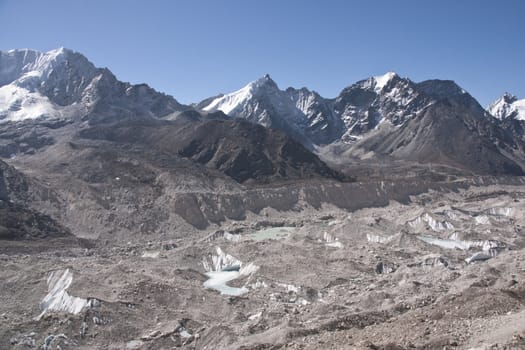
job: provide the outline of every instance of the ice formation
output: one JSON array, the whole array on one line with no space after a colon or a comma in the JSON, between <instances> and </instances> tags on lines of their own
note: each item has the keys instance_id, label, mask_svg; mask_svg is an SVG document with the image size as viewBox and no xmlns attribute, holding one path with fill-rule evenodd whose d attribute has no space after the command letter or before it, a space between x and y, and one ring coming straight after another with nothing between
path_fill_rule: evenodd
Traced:
<instances>
[{"instance_id":1,"label":"ice formation","mask_svg":"<svg viewBox=\"0 0 525 350\"><path fill-rule=\"evenodd\" d=\"M40 303L41 313L36 319L39 320L47 313L52 311L61 312L65 312L73 314L77 314L90 305L90 301L79 297L71 296L67 291L73 280L73 275L68 268L65 270L58 270L50 273L47 280L48 288L48 293Z\"/></svg>"},{"instance_id":2,"label":"ice formation","mask_svg":"<svg viewBox=\"0 0 525 350\"><path fill-rule=\"evenodd\" d=\"M433 218L430 214L426 213L423 214L415 219L408 222L408 223L411 227L415 228L421 224L425 223L429 226L435 231L451 230L455 228L452 223L451 223L447 221L439 221Z\"/></svg>"}]
</instances>

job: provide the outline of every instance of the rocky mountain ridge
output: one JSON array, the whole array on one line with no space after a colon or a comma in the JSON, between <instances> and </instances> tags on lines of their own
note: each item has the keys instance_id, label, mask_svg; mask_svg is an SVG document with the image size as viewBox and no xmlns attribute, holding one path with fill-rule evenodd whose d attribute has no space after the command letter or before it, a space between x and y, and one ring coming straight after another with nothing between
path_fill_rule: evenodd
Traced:
<instances>
[{"instance_id":1,"label":"rocky mountain ridge","mask_svg":"<svg viewBox=\"0 0 525 350\"><path fill-rule=\"evenodd\" d=\"M280 129L308 146L313 144L319 154L340 163L346 159L383 158L410 160L426 164L431 163L442 164L474 173L493 174L521 174L524 163L522 132L517 126L512 127L496 119L488 112L466 91L450 80L429 80L417 83L390 72L384 75L367 78L347 87L334 99L325 99L315 93L317 109L306 109L297 104L292 94L315 94L306 89L297 90L292 88L281 91L270 77L266 76L233 93L205 100L197 106L205 110L222 111L231 116L244 119L270 127ZM321 122L323 130L332 130L329 137L321 136L315 126L317 121Z\"/></svg>"},{"instance_id":2,"label":"rocky mountain ridge","mask_svg":"<svg viewBox=\"0 0 525 350\"><path fill-rule=\"evenodd\" d=\"M120 82L107 68L97 68L83 55L68 49L61 48L44 53L32 50L13 50L0 53L0 123L39 119L71 119L89 115L100 118L118 117L134 115L149 115L161 117L186 108L171 97L155 91L145 84L134 85Z\"/></svg>"},{"instance_id":3,"label":"rocky mountain ridge","mask_svg":"<svg viewBox=\"0 0 525 350\"><path fill-rule=\"evenodd\" d=\"M157 92L144 84L134 85L118 81L108 69L97 68L81 54L62 48L45 53L29 50L14 50L0 53L0 156L11 157L23 152L33 153L56 142L48 129L64 130L64 124L85 122L91 126L134 119L184 120L189 123L210 119L233 117L269 128L278 129L327 161L335 159L338 164L372 158L380 162L390 159L412 161L424 164L436 163L455 168L468 174L505 174L522 175L525 164L523 128L516 118L502 118L502 112L520 110L512 104L519 102L508 98L489 109L499 117L494 118L467 92L451 80L429 80L417 83L391 72L359 81L347 87L334 99L327 99L306 88L281 90L268 74L235 92L207 99L196 105L184 106L171 97ZM257 144L258 140L242 141L240 134L235 141L244 144L240 148L252 143ZM227 130L221 129L225 133L216 140L227 140ZM246 135L261 135L257 132Z\"/></svg>"}]
</instances>

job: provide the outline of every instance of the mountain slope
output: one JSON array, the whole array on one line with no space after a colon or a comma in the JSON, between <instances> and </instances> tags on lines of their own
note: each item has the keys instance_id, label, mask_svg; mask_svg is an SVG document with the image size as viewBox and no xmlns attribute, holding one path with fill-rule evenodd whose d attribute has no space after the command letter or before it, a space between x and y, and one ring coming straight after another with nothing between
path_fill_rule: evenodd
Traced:
<instances>
[{"instance_id":1,"label":"mountain slope","mask_svg":"<svg viewBox=\"0 0 525 350\"><path fill-rule=\"evenodd\" d=\"M160 157L163 153L168 152L193 161L220 172L241 183L249 182L264 183L279 180L295 180L311 178L326 178L338 180L349 179L328 167L316 156L299 143L280 131L265 128L259 125L240 120L210 119L206 118L192 119L185 118L174 122L162 121L150 119L119 122L115 124L101 125L84 130L79 134L83 138L104 140L120 144L131 144L144 147L154 154L151 158Z\"/></svg>"},{"instance_id":2,"label":"mountain slope","mask_svg":"<svg viewBox=\"0 0 525 350\"><path fill-rule=\"evenodd\" d=\"M477 174L501 174L524 175L523 171L517 163L503 154L499 149L500 139L505 137L500 129L496 128L487 120L476 115L463 106L459 105L452 108L449 102L437 102L415 118L410 120L399 128L389 128L385 130L380 130L364 140L358 142L350 152L358 150L372 151L377 155L387 155L395 158L416 161L420 163L429 163L442 164ZM508 148L507 144L501 146Z\"/></svg>"}]
</instances>

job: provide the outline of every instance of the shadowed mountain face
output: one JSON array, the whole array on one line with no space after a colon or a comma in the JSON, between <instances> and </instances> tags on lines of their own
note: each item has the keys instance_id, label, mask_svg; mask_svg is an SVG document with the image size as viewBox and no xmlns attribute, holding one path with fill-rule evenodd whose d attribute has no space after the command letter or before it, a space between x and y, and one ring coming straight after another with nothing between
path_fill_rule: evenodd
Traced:
<instances>
[{"instance_id":1,"label":"shadowed mountain face","mask_svg":"<svg viewBox=\"0 0 525 350\"><path fill-rule=\"evenodd\" d=\"M66 237L71 236L71 232L49 216L24 206L3 201L0 201L0 240L28 240L50 238Z\"/></svg>"},{"instance_id":2,"label":"shadowed mountain face","mask_svg":"<svg viewBox=\"0 0 525 350\"><path fill-rule=\"evenodd\" d=\"M27 178L4 162L0 161L0 240L4 239L13 240L31 239L61 237L72 236L69 231L50 217L35 210L30 207L31 201L30 196L31 187Z\"/></svg>"},{"instance_id":3,"label":"shadowed mountain face","mask_svg":"<svg viewBox=\"0 0 525 350\"><path fill-rule=\"evenodd\" d=\"M190 120L182 117L175 122L168 122L151 119L136 120L106 125L101 125L84 130L80 134L81 138L100 139L121 144L129 144L140 145L159 155L163 153L175 154L219 171L241 183L248 182L267 183L273 180L294 180L312 178L326 178L338 180L350 179L327 167L321 160L302 145L280 131L265 128L259 125L239 120L210 119L204 118Z\"/></svg>"}]
</instances>

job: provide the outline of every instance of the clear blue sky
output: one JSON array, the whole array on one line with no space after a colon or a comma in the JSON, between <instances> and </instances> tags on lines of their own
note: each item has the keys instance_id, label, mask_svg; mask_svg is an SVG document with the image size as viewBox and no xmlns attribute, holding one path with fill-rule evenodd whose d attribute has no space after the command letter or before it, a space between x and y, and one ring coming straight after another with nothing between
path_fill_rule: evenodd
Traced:
<instances>
[{"instance_id":1,"label":"clear blue sky","mask_svg":"<svg viewBox=\"0 0 525 350\"><path fill-rule=\"evenodd\" d=\"M281 88L306 86L326 97L334 97L346 86L358 80L391 71L418 81L430 78L453 79L485 105L507 90L525 99L525 0L396 0L357 1L345 0L175 0L171 1L101 0L0 0L0 50L15 48L31 48L45 51L62 46L84 53L96 66L107 67L121 80L137 83L145 82L185 103L194 102L218 93L235 90L268 72Z\"/></svg>"}]
</instances>

